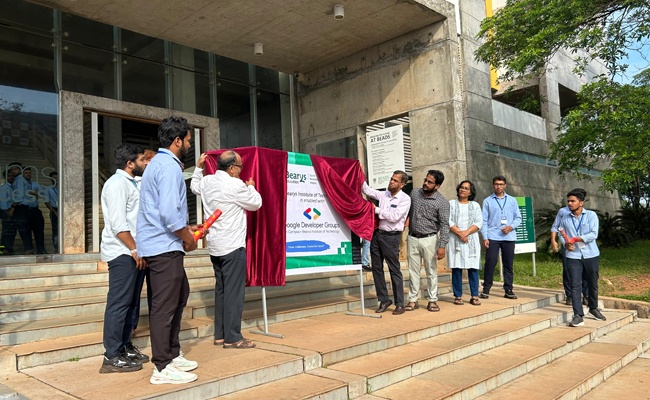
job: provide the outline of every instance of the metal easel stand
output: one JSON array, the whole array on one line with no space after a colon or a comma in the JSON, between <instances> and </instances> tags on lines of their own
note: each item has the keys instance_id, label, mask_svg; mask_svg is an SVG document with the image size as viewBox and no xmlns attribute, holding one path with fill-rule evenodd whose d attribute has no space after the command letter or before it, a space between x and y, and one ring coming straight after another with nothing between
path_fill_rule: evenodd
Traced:
<instances>
[{"instance_id":1,"label":"metal easel stand","mask_svg":"<svg viewBox=\"0 0 650 400\"><path fill-rule=\"evenodd\" d=\"M283 339L285 336L281 334L270 333L268 329L268 317L267 313L266 294L265 287L262 287L262 295L263 311L264 327L264 331L254 330L250 330L250 333L255 334L259 334L272 337Z\"/></svg>"},{"instance_id":2,"label":"metal easel stand","mask_svg":"<svg viewBox=\"0 0 650 400\"><path fill-rule=\"evenodd\" d=\"M363 271L360 267L359 271L360 281L359 279L360 284L361 306L361 313L347 312L346 311L346 315L366 317L377 318L382 318L382 316L380 315L366 314L365 311L365 300L363 280Z\"/></svg>"}]
</instances>

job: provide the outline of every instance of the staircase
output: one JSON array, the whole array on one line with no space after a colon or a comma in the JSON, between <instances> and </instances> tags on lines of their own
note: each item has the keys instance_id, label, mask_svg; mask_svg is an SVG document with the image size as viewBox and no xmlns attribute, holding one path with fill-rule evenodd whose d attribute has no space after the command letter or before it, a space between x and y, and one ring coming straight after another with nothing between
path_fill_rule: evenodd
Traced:
<instances>
[{"instance_id":1,"label":"staircase","mask_svg":"<svg viewBox=\"0 0 650 400\"><path fill-rule=\"evenodd\" d=\"M55 261L37 263L35 258L24 257L11 264L0 264L0 372L3 385L30 398L56 398L101 399L107 398L206 399L373 399L574 398L601 399L624 388L627 397L634 392L644 399L650 391L650 380L644 377L650 369L650 322L627 310L602 310L608 321L586 319L583 328L567 328L572 308L563 304L563 294L550 290L514 287L519 300L500 298L498 288L481 306L453 305L448 273L439 276L440 313L426 312L426 300L420 300L420 309L396 317L387 312L380 318L346 315L346 311L360 312L359 272L330 273L288 277L286 288L267 288L270 332L285 335L281 338L247 333L251 329L262 330L261 288L247 288L243 322L244 335L258 344L252 350L227 350L212 345L213 277L208 255L199 253L185 258L192 291L184 316L181 337L186 358L199 361L198 381L185 385L150 385L151 363L141 371L125 374L98 374L103 350L101 334L108 273L98 270L96 256L52 257ZM134 342L150 355L145 296L140 323ZM363 272L366 313L375 317L376 301L371 275ZM409 270L403 269L406 282Z\"/></svg>"}]
</instances>

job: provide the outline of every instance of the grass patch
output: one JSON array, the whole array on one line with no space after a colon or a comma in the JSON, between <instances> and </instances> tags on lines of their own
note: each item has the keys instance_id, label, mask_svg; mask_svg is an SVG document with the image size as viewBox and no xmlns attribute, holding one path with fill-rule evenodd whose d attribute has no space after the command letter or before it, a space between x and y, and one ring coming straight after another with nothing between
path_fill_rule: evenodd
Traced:
<instances>
[{"instance_id":1,"label":"grass patch","mask_svg":"<svg viewBox=\"0 0 650 400\"><path fill-rule=\"evenodd\" d=\"M650 301L650 240L639 240L634 242L629 246L622 248L601 248L599 267L599 295L644 301ZM531 276L533 272L532 263L532 254L520 254L515 256L514 266L515 272L514 283L520 285L561 290L563 288L562 281L562 266L560 256L543 253L536 253L536 277ZM495 273L495 281L499 280L498 264Z\"/></svg>"}]
</instances>

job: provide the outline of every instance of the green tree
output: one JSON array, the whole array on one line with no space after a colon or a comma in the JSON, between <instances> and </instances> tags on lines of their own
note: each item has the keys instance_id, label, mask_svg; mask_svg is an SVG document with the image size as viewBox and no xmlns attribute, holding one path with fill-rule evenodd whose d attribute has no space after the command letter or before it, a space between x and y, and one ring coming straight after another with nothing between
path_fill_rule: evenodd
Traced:
<instances>
[{"instance_id":1,"label":"green tree","mask_svg":"<svg viewBox=\"0 0 650 400\"><path fill-rule=\"evenodd\" d=\"M563 119L560 126L561 133L556 142L551 144L549 157L558 161L558 172L562 174L571 173L582 179L590 179L589 170L601 169L602 187L607 190L627 193L634 208L638 208L647 194L646 181L650 176L650 85L622 84L601 79L584 86L578 94L579 103Z\"/></svg>"},{"instance_id":2,"label":"green tree","mask_svg":"<svg viewBox=\"0 0 650 400\"><path fill-rule=\"evenodd\" d=\"M575 56L577 72L581 72L589 61L597 58L604 61L611 78L620 72L624 72L627 66L620 61L627 57L628 52L635 49L650 37L650 0L508 0L505 7L483 21L478 36L485 41L477 50L475 55L478 60L489 63L493 67L499 69L499 79L505 81L539 75L545 71L548 62L558 49L566 48Z\"/></svg>"}]
</instances>

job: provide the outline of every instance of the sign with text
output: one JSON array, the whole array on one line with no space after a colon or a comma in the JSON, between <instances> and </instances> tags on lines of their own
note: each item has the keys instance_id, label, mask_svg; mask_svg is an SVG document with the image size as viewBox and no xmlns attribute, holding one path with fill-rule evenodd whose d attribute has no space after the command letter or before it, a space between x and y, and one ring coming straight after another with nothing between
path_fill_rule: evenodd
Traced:
<instances>
[{"instance_id":1,"label":"sign with text","mask_svg":"<svg viewBox=\"0 0 650 400\"><path fill-rule=\"evenodd\" d=\"M521 224L517 227L516 231L515 254L530 253L536 253L536 245L534 221L532 198L530 197L516 197L517 202L521 215L522 220Z\"/></svg>"},{"instance_id":2,"label":"sign with text","mask_svg":"<svg viewBox=\"0 0 650 400\"><path fill-rule=\"evenodd\" d=\"M366 133L368 172L369 186L375 189L381 189L387 187L389 181L395 170L405 170L404 152L403 125L397 125L391 127Z\"/></svg>"},{"instance_id":3,"label":"sign with text","mask_svg":"<svg viewBox=\"0 0 650 400\"><path fill-rule=\"evenodd\" d=\"M331 205L323 191L313 167L309 154L288 152L287 184L286 256L287 275L347 270L353 269L351 233L349 228Z\"/></svg>"}]
</instances>

